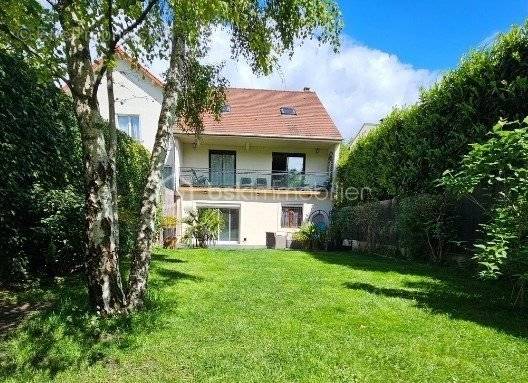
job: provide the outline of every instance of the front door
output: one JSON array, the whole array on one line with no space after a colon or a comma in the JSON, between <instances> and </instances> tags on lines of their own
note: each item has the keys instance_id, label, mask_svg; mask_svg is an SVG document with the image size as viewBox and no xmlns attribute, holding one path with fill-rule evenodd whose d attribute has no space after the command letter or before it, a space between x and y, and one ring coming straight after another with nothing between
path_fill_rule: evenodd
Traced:
<instances>
[{"instance_id":1,"label":"front door","mask_svg":"<svg viewBox=\"0 0 528 383\"><path fill-rule=\"evenodd\" d=\"M223 151L211 150L209 153L209 161L210 181L211 185L221 187L231 187L235 186L236 158L236 152L232 151Z\"/></svg>"}]
</instances>

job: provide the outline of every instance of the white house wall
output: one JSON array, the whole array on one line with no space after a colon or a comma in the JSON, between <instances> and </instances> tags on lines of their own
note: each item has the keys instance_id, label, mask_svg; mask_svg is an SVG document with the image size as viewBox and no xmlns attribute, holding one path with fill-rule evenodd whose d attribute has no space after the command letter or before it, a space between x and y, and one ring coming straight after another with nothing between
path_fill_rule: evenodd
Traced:
<instances>
[{"instance_id":1,"label":"white house wall","mask_svg":"<svg viewBox=\"0 0 528 383\"><path fill-rule=\"evenodd\" d=\"M140 142L150 151L152 150L156 134L159 115L161 110L162 94L161 88L157 87L148 79L142 77L137 70L131 68L127 62L118 59L118 64L114 71L114 93L116 101L115 106L117 115L122 114L139 115L140 127ZM104 76L98 91L98 98L101 114L103 118L108 119L108 101L106 83L106 79Z\"/></svg>"},{"instance_id":2,"label":"white house wall","mask_svg":"<svg viewBox=\"0 0 528 383\"><path fill-rule=\"evenodd\" d=\"M181 145L183 154L182 163L182 167L205 168L209 168L209 150L227 150L236 151L236 168L243 170L264 170L271 171L272 167L272 152L301 153L306 154L305 167L305 172L327 172L328 158L330 152L335 150L334 147L322 149L317 153L316 148L307 148L302 146L282 145L274 141L272 146L242 146L228 145L202 144L195 148L192 144L185 144Z\"/></svg>"},{"instance_id":3,"label":"white house wall","mask_svg":"<svg viewBox=\"0 0 528 383\"><path fill-rule=\"evenodd\" d=\"M324 198L289 195L282 195L278 193L274 195L256 195L248 196L237 193L222 193L222 195L209 194L205 195L201 193L188 191L180 188L181 192L183 217L190 210L202 207L221 208L237 208L240 212L240 223L239 244L245 246L253 246L262 247L266 245L266 232L271 232L279 234L290 235L299 229L281 227L282 206L303 206L303 221L307 220L311 214L318 210L323 210L328 214L333 206L329 198Z\"/></svg>"}]
</instances>

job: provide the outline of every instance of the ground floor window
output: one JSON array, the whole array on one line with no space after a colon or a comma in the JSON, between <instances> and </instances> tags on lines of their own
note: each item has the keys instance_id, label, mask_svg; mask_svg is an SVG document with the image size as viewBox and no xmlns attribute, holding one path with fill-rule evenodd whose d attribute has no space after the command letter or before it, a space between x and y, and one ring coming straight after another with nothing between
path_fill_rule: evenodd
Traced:
<instances>
[{"instance_id":1,"label":"ground floor window","mask_svg":"<svg viewBox=\"0 0 528 383\"><path fill-rule=\"evenodd\" d=\"M303 211L302 206L282 206L281 226L285 228L296 228L301 226L303 217Z\"/></svg>"},{"instance_id":2,"label":"ground floor window","mask_svg":"<svg viewBox=\"0 0 528 383\"><path fill-rule=\"evenodd\" d=\"M238 208L217 208L219 213L222 217L222 225L220 228L218 235L218 241L223 242L239 242L239 226L240 228L239 219L240 216ZM207 207L210 208L216 208L214 207Z\"/></svg>"}]
</instances>

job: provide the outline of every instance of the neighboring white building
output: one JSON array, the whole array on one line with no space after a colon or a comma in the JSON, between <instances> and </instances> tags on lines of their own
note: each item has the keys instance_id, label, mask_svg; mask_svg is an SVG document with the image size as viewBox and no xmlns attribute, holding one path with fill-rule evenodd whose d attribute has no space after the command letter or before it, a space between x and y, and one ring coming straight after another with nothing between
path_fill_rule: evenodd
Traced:
<instances>
[{"instance_id":1,"label":"neighboring white building","mask_svg":"<svg viewBox=\"0 0 528 383\"><path fill-rule=\"evenodd\" d=\"M356 143L359 139L365 136L370 132L379 126L377 125L379 124L371 123L364 123L359 131L352 141L352 144Z\"/></svg>"},{"instance_id":2,"label":"neighboring white building","mask_svg":"<svg viewBox=\"0 0 528 383\"><path fill-rule=\"evenodd\" d=\"M264 247L271 233L288 238L304 221L311 220L320 224L327 222L332 205L332 190L341 136L316 94L308 89L301 91L283 91L248 89L228 89L226 107L219 122L210 116L204 116L204 130L198 143L193 135L175 129L170 151L166 160L165 175L166 214L175 215L180 221L188 210L212 207L219 208L225 223L219 235L219 244ZM151 150L156 132L162 96L162 82L146 68L136 65L122 51L114 76L118 126ZM107 116L106 84L102 83L98 95L102 114ZM185 228L177 228L177 236L181 236Z\"/></svg>"}]
</instances>

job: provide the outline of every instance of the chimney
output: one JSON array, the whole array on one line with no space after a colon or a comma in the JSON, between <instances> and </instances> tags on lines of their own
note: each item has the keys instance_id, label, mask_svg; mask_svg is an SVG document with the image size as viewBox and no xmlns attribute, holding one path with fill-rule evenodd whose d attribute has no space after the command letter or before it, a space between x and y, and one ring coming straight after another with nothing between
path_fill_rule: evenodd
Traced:
<instances>
[{"instance_id":1,"label":"chimney","mask_svg":"<svg viewBox=\"0 0 528 383\"><path fill-rule=\"evenodd\" d=\"M305 87L304 86L303 91L307 92L311 91L310 87Z\"/></svg>"}]
</instances>

